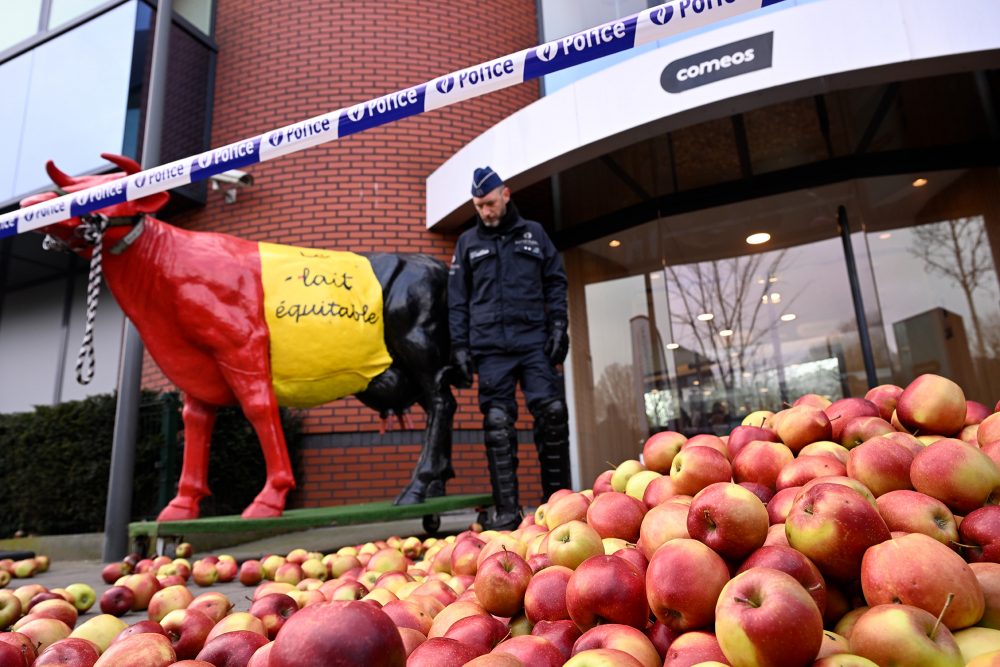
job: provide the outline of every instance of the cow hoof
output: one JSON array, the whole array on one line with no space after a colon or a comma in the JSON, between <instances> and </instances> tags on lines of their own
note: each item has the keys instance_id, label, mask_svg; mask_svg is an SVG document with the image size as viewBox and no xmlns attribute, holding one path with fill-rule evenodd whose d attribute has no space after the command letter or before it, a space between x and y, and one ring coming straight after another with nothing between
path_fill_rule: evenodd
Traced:
<instances>
[{"instance_id":1,"label":"cow hoof","mask_svg":"<svg viewBox=\"0 0 1000 667\"><path fill-rule=\"evenodd\" d=\"M157 522L163 522L198 519L200 513L198 503L189 499L175 498L161 511L157 518Z\"/></svg>"},{"instance_id":2,"label":"cow hoof","mask_svg":"<svg viewBox=\"0 0 1000 667\"><path fill-rule=\"evenodd\" d=\"M283 507L274 507L260 501L255 501L243 511L241 516L246 519L269 518L274 518L282 516Z\"/></svg>"},{"instance_id":3,"label":"cow hoof","mask_svg":"<svg viewBox=\"0 0 1000 667\"><path fill-rule=\"evenodd\" d=\"M425 499L425 495L423 491L419 491L411 487L408 487L399 493L393 502L393 505L398 506L413 505L423 503Z\"/></svg>"}]
</instances>

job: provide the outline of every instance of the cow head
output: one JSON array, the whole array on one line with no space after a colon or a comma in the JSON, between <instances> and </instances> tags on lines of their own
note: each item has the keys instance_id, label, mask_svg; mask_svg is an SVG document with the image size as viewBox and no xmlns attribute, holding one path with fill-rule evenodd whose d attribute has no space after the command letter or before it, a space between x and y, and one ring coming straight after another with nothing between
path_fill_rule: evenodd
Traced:
<instances>
[{"instance_id":1,"label":"cow head","mask_svg":"<svg viewBox=\"0 0 1000 667\"><path fill-rule=\"evenodd\" d=\"M57 168L51 160L46 163L46 171L60 191L39 193L26 198L20 202L21 207L37 204L67 193L72 193L127 176L141 170L140 165L130 158L103 152L101 156L124 170L106 174L78 177L69 176ZM79 233L83 218L74 217L69 219L40 228L38 232L52 236L71 250L89 258L93 246ZM141 214L152 213L163 207L169 200L169 195L165 193L155 193L135 200L118 203L95 212L114 219L135 218ZM105 237L109 243L114 243L129 232L131 225L110 227Z\"/></svg>"}]
</instances>

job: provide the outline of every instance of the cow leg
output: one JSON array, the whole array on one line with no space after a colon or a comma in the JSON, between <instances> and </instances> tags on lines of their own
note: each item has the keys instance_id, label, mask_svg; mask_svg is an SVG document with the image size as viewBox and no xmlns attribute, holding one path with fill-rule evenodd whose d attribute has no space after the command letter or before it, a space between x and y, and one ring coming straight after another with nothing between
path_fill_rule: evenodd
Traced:
<instances>
[{"instance_id":1,"label":"cow leg","mask_svg":"<svg viewBox=\"0 0 1000 667\"><path fill-rule=\"evenodd\" d=\"M189 395L184 395L182 415L184 427L184 451L182 471L178 486L178 493L160 513L157 520L163 522L198 518L200 499L211 494L208 485L208 472L210 439L216 416L216 407L203 402Z\"/></svg>"},{"instance_id":2,"label":"cow leg","mask_svg":"<svg viewBox=\"0 0 1000 667\"><path fill-rule=\"evenodd\" d=\"M407 505L420 503L429 497L445 496L445 483L455 476L451 463L452 447L452 427L456 404L445 370L440 370L432 377L421 378L421 396L419 400L427 415L427 421L421 454L412 474L411 481L398 495L394 501L394 505Z\"/></svg>"},{"instance_id":3,"label":"cow leg","mask_svg":"<svg viewBox=\"0 0 1000 667\"><path fill-rule=\"evenodd\" d=\"M281 424L278 403L269 377L250 379L241 375L238 383L232 378L231 386L236 394L245 415L255 430L262 448L266 466L266 481L263 489L242 513L243 518L264 518L281 516L288 491L295 487L294 477Z\"/></svg>"}]
</instances>

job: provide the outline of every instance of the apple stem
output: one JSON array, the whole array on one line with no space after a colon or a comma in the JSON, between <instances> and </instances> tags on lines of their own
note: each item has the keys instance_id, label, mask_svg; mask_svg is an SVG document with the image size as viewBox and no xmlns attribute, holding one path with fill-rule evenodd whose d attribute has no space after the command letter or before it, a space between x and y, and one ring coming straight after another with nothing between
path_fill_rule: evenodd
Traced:
<instances>
[{"instance_id":1,"label":"apple stem","mask_svg":"<svg viewBox=\"0 0 1000 667\"><path fill-rule=\"evenodd\" d=\"M933 640L938 628L942 621L944 615L955 597L954 593L949 593L941 611L930 633L929 637Z\"/></svg>"},{"instance_id":2,"label":"apple stem","mask_svg":"<svg viewBox=\"0 0 1000 667\"><path fill-rule=\"evenodd\" d=\"M950 543L962 548L971 549L977 548L977 546L976 545L972 545L964 544L950 539Z\"/></svg>"},{"instance_id":3,"label":"apple stem","mask_svg":"<svg viewBox=\"0 0 1000 667\"><path fill-rule=\"evenodd\" d=\"M740 596L734 596L734 601L746 604L755 608L759 607L759 605L748 599Z\"/></svg>"}]
</instances>

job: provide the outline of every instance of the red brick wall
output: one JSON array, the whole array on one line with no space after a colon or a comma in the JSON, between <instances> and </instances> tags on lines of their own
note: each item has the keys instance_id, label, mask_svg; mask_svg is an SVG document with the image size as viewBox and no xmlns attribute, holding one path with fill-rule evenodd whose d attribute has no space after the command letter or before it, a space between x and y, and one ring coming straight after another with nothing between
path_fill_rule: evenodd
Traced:
<instances>
[{"instance_id":1,"label":"red brick wall","mask_svg":"<svg viewBox=\"0 0 1000 667\"><path fill-rule=\"evenodd\" d=\"M457 3L422 0L396 4L336 1L303 3L274 0L219 0L215 29L219 50L215 85L211 145L215 147L426 81L445 73L537 44L535 0L492 0L486 3ZM221 192L210 192L206 208L176 217L171 222L193 229L232 233L247 239L358 251L390 250L426 252L447 261L456 237L429 232L424 229L424 181L432 171L472 138L538 97L538 85L534 81L248 168L255 178L254 187L240 191L235 205L223 204ZM393 496L408 478L419 448L420 431L413 431L413 445L306 449L293 505L310 506L382 499ZM304 428L308 434L378 432L378 416L351 397L307 412ZM449 485L449 492L480 492L489 488L482 445L456 445L454 457L460 480ZM482 425L473 389L457 392L460 405L454 428L480 431ZM526 502L535 502L538 494L537 465L533 447L525 446L522 455L522 486ZM143 385L154 389L171 387L147 356ZM413 426L423 428L423 413L415 407ZM530 428L530 422L522 417L518 429Z\"/></svg>"}]
</instances>

